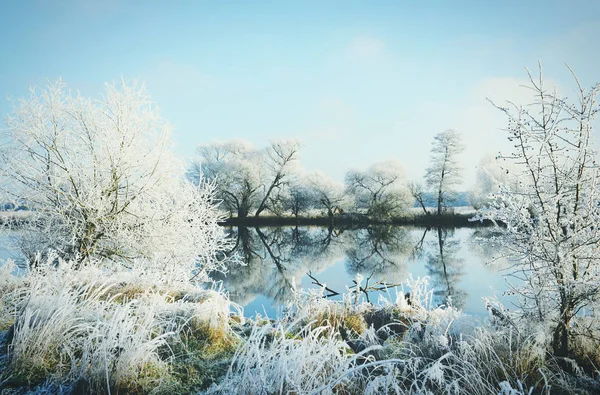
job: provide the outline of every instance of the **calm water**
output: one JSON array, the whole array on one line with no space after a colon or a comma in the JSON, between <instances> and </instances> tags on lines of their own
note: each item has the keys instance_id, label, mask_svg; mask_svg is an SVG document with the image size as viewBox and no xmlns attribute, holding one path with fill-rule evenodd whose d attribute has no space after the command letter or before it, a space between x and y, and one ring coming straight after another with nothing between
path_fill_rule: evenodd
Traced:
<instances>
[{"instance_id":1,"label":"calm water","mask_svg":"<svg viewBox=\"0 0 600 395\"><path fill-rule=\"evenodd\" d=\"M482 298L496 293L500 296L507 287L503 277L506 272L502 264L489 265L495 249L486 240L491 229L469 228L448 229L383 226L357 230L340 230L317 227L233 228L229 232L236 246L229 252L241 257L245 264L232 266L227 274L214 274L214 279L222 281L232 300L244 307L246 316L252 316L257 312L274 318L290 298L294 289L320 289L319 283L340 294L346 292L359 272L365 279L371 275L370 285L381 280L390 283L402 283L410 273L415 277L429 276L436 304L445 304L451 297L452 304L469 313L479 315L487 314ZM0 233L0 261L7 258L20 259L19 253L12 245L18 233ZM369 292L370 301L377 302L378 292ZM389 296L394 299L395 294L392 290Z\"/></svg>"},{"instance_id":2,"label":"calm water","mask_svg":"<svg viewBox=\"0 0 600 395\"><path fill-rule=\"evenodd\" d=\"M469 313L478 315L487 314L482 297L501 293L507 288L503 276L505 269L501 264L488 265L494 249L485 240L491 230L470 228L448 229L383 226L357 230L339 230L315 227L237 228L229 230L236 247L231 251L240 255L246 265L232 267L226 275L218 274L213 278L223 281L224 288L230 292L231 300L245 307L245 315L250 316L257 312L274 317L290 297L294 289L320 288L315 282L325 285L332 290L341 293L346 292L359 272L365 278L371 276L371 282L402 283L410 273L415 277L429 276L431 285L434 290L434 304L446 304L449 298L453 305ZM370 301L377 301L377 291L369 295Z\"/></svg>"},{"instance_id":3,"label":"calm water","mask_svg":"<svg viewBox=\"0 0 600 395\"><path fill-rule=\"evenodd\" d=\"M6 231L0 228L0 265L7 259L12 259L16 261L22 260L22 257L15 245L16 238L17 240L20 234L16 231Z\"/></svg>"}]
</instances>

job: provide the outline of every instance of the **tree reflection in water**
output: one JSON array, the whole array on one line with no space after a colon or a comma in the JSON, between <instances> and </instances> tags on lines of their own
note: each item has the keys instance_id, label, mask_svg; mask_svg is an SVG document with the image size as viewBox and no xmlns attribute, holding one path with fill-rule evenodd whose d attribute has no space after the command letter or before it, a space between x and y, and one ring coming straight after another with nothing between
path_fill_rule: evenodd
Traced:
<instances>
[{"instance_id":1,"label":"tree reflection in water","mask_svg":"<svg viewBox=\"0 0 600 395\"><path fill-rule=\"evenodd\" d=\"M215 272L213 279L222 280L225 288L230 291L232 300L244 306L258 294L262 294L273 300L278 304L284 304L291 299L293 290L299 288L302 277L309 271L318 271L325 267L332 262L342 259L344 255L343 243L340 239L341 233L334 229L301 227L295 228L283 227L261 228L247 228L242 227L230 229L230 237L236 240L234 248L229 252L230 256L236 253L243 259L244 265L230 267L229 271L225 274Z\"/></svg>"},{"instance_id":2,"label":"tree reflection in water","mask_svg":"<svg viewBox=\"0 0 600 395\"><path fill-rule=\"evenodd\" d=\"M434 294L437 300L437 304L442 304L446 305L450 304L459 309L463 309L467 296L467 292L457 286L464 274L463 266L464 260L458 256L460 245L458 240L454 238L454 229L444 228L435 228L436 236L437 236L428 252L426 267L431 278L431 283L434 290Z\"/></svg>"},{"instance_id":3,"label":"tree reflection in water","mask_svg":"<svg viewBox=\"0 0 600 395\"><path fill-rule=\"evenodd\" d=\"M407 278L407 260L426 261L425 265L439 304L446 304L450 298L453 305L460 308L463 304L467 294L457 286L463 273L461 260L457 254L459 242L453 238L454 232L448 229L427 230L393 226L375 226L364 229L347 230L317 227L230 228L230 235L235 241L235 246L228 254L237 254L246 265L232 266L227 274L215 273L212 278L223 281L224 288L230 291L232 300L241 305L246 305L258 295L263 295L279 305L284 305L291 299L293 290L301 288L302 279L309 273L315 277L312 284L319 284L319 272L332 265L343 260L348 274L353 277L360 274L372 282L401 283ZM347 289L334 289L335 292L344 293ZM436 231L435 242L432 238Z\"/></svg>"},{"instance_id":4,"label":"tree reflection in water","mask_svg":"<svg viewBox=\"0 0 600 395\"><path fill-rule=\"evenodd\" d=\"M414 241L406 228L390 226L377 226L350 232L348 247L346 251L347 263L347 271L352 275L360 274L368 276L374 273L377 280L384 280L389 283L402 282L407 276L405 261L409 256L414 246Z\"/></svg>"}]
</instances>

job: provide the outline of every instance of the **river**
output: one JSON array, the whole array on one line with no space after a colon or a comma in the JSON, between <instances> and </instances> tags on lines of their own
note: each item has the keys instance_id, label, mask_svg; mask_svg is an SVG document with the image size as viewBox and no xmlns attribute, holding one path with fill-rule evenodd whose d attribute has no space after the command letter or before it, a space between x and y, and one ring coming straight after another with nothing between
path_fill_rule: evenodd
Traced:
<instances>
[{"instance_id":1,"label":"river","mask_svg":"<svg viewBox=\"0 0 600 395\"><path fill-rule=\"evenodd\" d=\"M507 288L503 274L507 273L506 263L501 260L493 264L489 264L497 250L489 239L491 228L425 228L390 226L376 226L365 229L343 230L314 227L230 228L229 232L234 246L228 254L239 257L243 265L232 265L226 274L214 273L213 279L223 281L223 286L230 294L231 300L244 307L246 317L258 313L272 317L277 315L292 296L294 289L320 289L326 285L325 294L337 300L354 285L357 273L363 277L363 288L368 277L370 285L378 284L376 288L384 288L382 283L399 284L406 280L410 273L414 277L428 276L430 285L434 291L433 303L437 305L449 303L473 315L482 315L487 313L483 298L497 294L502 301L508 301L501 295ZM377 302L380 295L395 298L395 291L389 289L362 293L362 299Z\"/></svg>"},{"instance_id":2,"label":"river","mask_svg":"<svg viewBox=\"0 0 600 395\"><path fill-rule=\"evenodd\" d=\"M213 279L221 282L233 302L243 307L246 317L258 314L276 317L292 297L294 290L320 290L325 286L328 297L339 299L352 288L357 275L363 276L362 287L369 278L368 284L380 290L361 293L361 300L377 303L379 296L395 299L396 287L384 289L386 285L401 284L411 275L416 278L428 276L430 285L434 291L433 302L437 305L450 303L470 314L481 316L488 313L482 298L497 294L504 303L510 301L501 294L508 288L503 275L509 272L506 263L501 260L490 265L497 250L490 241L491 228L426 228L395 226L375 226L364 229L345 230L322 227L296 227L228 228L233 247L226 254L239 263L232 263L227 273L213 273ZM11 232L0 237L0 260L8 258L19 259L19 252L11 245L18 233Z\"/></svg>"}]
</instances>

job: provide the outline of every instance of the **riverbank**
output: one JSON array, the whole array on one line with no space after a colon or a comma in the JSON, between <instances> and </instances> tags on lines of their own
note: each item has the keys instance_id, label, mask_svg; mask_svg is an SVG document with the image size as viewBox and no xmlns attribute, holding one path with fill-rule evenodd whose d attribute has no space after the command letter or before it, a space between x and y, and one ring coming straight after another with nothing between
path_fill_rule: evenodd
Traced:
<instances>
[{"instance_id":1,"label":"riverbank","mask_svg":"<svg viewBox=\"0 0 600 395\"><path fill-rule=\"evenodd\" d=\"M550 353L544 334L547 328L518 319L518 315L488 301L489 319L481 322L451 306L434 306L427 280L409 278L394 299L381 300L378 304L360 302L357 297L363 288L349 294L344 302L328 300L318 293L298 291L290 302L290 308L282 317L246 319L241 313L234 313L226 294L196 287L186 281L167 284L144 272L107 273L92 265L76 271L69 263L61 262L61 270L49 264L23 278L3 273L7 280L0 284L0 294L4 296L0 313L0 393L131 393L266 394L291 393L370 394L391 393L524 394L549 392L591 394L598 393L600 386L594 369L599 360L597 348L580 339L566 369ZM578 323L589 324L591 317L577 317Z\"/></svg>"},{"instance_id":2,"label":"riverbank","mask_svg":"<svg viewBox=\"0 0 600 395\"><path fill-rule=\"evenodd\" d=\"M223 226L261 227L282 226L319 226L341 228L358 228L376 225L406 225L428 227L488 227L494 224L490 221L473 221L475 210L448 213L441 215L408 212L404 215L395 217L378 218L359 213L343 214L337 214L331 217L324 215L294 216L283 216L263 215L258 217L252 216L243 218L231 217L218 223ZM9 226L18 228L27 222L31 212L27 211L20 211L16 212L0 212L0 226Z\"/></svg>"},{"instance_id":3,"label":"riverbank","mask_svg":"<svg viewBox=\"0 0 600 395\"><path fill-rule=\"evenodd\" d=\"M300 216L296 217L286 216L261 216L257 217L253 216L242 218L236 217L232 217L220 222L221 225L228 226L262 227L275 226L321 226L341 228L357 228L375 225L407 225L429 227L488 227L494 225L490 220L479 221L474 221L473 218L476 212L459 212L444 214L439 216L434 214L414 213L409 212L402 216L381 218L371 217L365 214L356 213L335 215L331 217L327 216Z\"/></svg>"}]
</instances>

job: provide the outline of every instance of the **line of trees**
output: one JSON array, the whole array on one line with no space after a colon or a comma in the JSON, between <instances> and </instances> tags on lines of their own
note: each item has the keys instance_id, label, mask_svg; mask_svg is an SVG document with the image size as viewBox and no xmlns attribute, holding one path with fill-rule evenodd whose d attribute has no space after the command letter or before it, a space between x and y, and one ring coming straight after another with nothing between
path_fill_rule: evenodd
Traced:
<instances>
[{"instance_id":1,"label":"line of trees","mask_svg":"<svg viewBox=\"0 0 600 395\"><path fill-rule=\"evenodd\" d=\"M366 214L369 218L382 219L400 216L417 202L429 216L424 199L426 192L436 197L437 215L443 215L456 198L456 188L461 182L462 169L458 164L458 157L463 150L460 134L454 130L447 130L436 135L431 149L431 162L425 173L425 184L407 181L401 163L395 159L378 162L365 169L352 169L346 173L344 183L337 182L321 172L305 173L300 164L299 155L301 144L295 139L274 140L266 148L258 149L242 139L200 145L197 150L199 158L190 167L187 173L188 179L195 183L200 183L203 177L217 184L217 196L221 201L221 208L237 218L257 217L266 212L276 216L291 215L297 217L315 210L330 218L337 214L352 212Z\"/></svg>"}]
</instances>

